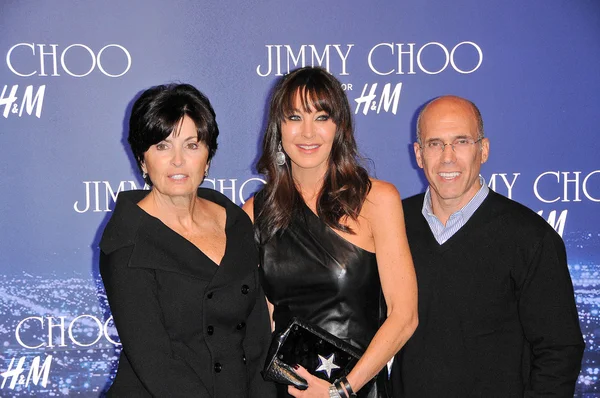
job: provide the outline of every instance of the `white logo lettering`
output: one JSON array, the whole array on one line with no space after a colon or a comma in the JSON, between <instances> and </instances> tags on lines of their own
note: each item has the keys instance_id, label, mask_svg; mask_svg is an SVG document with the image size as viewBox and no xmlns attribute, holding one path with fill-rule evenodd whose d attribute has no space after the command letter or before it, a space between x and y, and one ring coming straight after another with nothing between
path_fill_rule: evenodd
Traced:
<instances>
[{"instance_id":1,"label":"white logo lettering","mask_svg":"<svg viewBox=\"0 0 600 398\"><path fill-rule=\"evenodd\" d=\"M600 175L600 170L595 170L581 178L582 171L565 172L553 171L548 171L541 174L534 180L533 190L536 197L541 201L545 203L566 202L580 202L584 199L594 202L600 202L600 184L591 184L593 178L597 179ZM596 188L593 190L589 189L592 187Z\"/></svg>"},{"instance_id":2,"label":"white logo lettering","mask_svg":"<svg viewBox=\"0 0 600 398\"><path fill-rule=\"evenodd\" d=\"M40 368L40 356L36 356L33 360L26 379L23 374L25 361L26 357L21 357L18 361L16 367L13 368L15 360L14 356L12 359L7 370L0 374L3 378L2 384L0 388L4 389L7 379L11 379L9 386L10 389L14 389L18 384L26 388L30 386L30 382L37 386L39 384L44 387L46 387L52 361L52 356L50 355L45 358L43 363Z\"/></svg>"},{"instance_id":3,"label":"white logo lettering","mask_svg":"<svg viewBox=\"0 0 600 398\"><path fill-rule=\"evenodd\" d=\"M355 99L356 104L355 113L356 114L360 111L361 105L363 108L362 113L365 115L371 110L379 114L383 106L384 111L387 112L391 111L395 115L397 112L402 86L402 83L397 83L393 91L391 91L391 83L387 83L384 87L379 100L377 100L377 89L378 83L373 83L369 90L369 84L365 84L360 97Z\"/></svg>"},{"instance_id":4,"label":"white logo lettering","mask_svg":"<svg viewBox=\"0 0 600 398\"><path fill-rule=\"evenodd\" d=\"M11 72L18 76L25 77L36 76L61 76L61 72L78 78L87 76L97 69L101 73L107 77L116 78L123 76L130 70L132 63L131 55L126 48L118 44L109 44L103 47L97 52L88 46L78 43L67 46L64 50L60 51L57 44L17 43L8 50L6 57L6 63ZM31 66L32 62L27 60L27 56L39 57L33 64L39 67L33 70L23 70L22 65L18 68L19 60ZM79 65L86 62L90 65L77 72ZM110 62L107 63L103 57L106 53L110 53ZM69 67L69 59L72 63Z\"/></svg>"},{"instance_id":5,"label":"white logo lettering","mask_svg":"<svg viewBox=\"0 0 600 398\"><path fill-rule=\"evenodd\" d=\"M475 43L470 41L464 41L457 44L449 50L447 46L438 42L430 42L425 44L418 49L415 56L415 43L379 43L372 47L368 54L367 62L371 71L379 75L389 75L394 73L399 75L408 74L416 74L416 69L424 73L433 75L438 74L446 70L449 66L456 72L463 74L469 74L475 72L481 65L483 61L483 52L479 46ZM470 46L474 50L477 62L473 65L465 65L463 59L455 53L464 46L467 51ZM389 55L396 56L394 67L386 70L378 66L378 62L389 64ZM435 66L431 63L441 59L439 64ZM415 68L415 59L416 63L417 68Z\"/></svg>"},{"instance_id":6,"label":"white logo lettering","mask_svg":"<svg viewBox=\"0 0 600 398\"><path fill-rule=\"evenodd\" d=\"M496 192L503 193L496 185L496 176L500 176L505 187L507 188L506 195L508 198L512 199L512 190L517 179L520 173L513 173L513 179L509 182L507 178L507 173L499 173L497 174L492 174L489 180L488 187Z\"/></svg>"},{"instance_id":7,"label":"white logo lettering","mask_svg":"<svg viewBox=\"0 0 600 398\"><path fill-rule=\"evenodd\" d=\"M263 78L274 73L277 77L288 73L295 68L307 66L321 66L331 73L330 60L330 48L336 49L335 53L341 64L341 70L337 73L340 75L350 75L347 71L347 59L354 44L346 44L344 51L341 44L326 44L321 53L314 45L301 45L296 54L291 45L266 45L267 53L267 57L266 64L264 68L259 64L256 68L256 73ZM310 64L307 63L306 48L310 48ZM285 64L281 63L285 59Z\"/></svg>"},{"instance_id":8,"label":"white logo lettering","mask_svg":"<svg viewBox=\"0 0 600 398\"><path fill-rule=\"evenodd\" d=\"M67 347L69 341L73 346L82 347L88 347L96 344L103 338L115 345L120 345L120 342L116 341L112 338L113 334L109 326L113 324L112 316L105 321L103 321L94 315L84 314L69 320L65 316L53 317L40 317L34 316L25 318L19 322L15 330L15 336L18 343L23 347L30 349L36 349L44 347L52 348L57 347Z\"/></svg>"},{"instance_id":9,"label":"white logo lettering","mask_svg":"<svg viewBox=\"0 0 600 398\"><path fill-rule=\"evenodd\" d=\"M46 85L39 86L34 96L33 92L34 88L32 85L27 86L19 104L18 99L18 85L13 85L7 96L7 85L5 85L0 96L0 107L4 105L4 110L2 114L3 118L8 118L9 114L15 114L21 117L24 111L29 115L35 114L36 118L40 118L44 99Z\"/></svg>"},{"instance_id":10,"label":"white logo lettering","mask_svg":"<svg viewBox=\"0 0 600 398\"><path fill-rule=\"evenodd\" d=\"M134 181L120 181L116 192L111 186L109 181L83 181L85 188L85 205L82 209L79 205L79 201L75 201L73 205L74 210L78 213L84 213L88 211L93 207L93 212L107 212L111 211L110 206L115 202L119 192L126 190L125 184L129 184L129 190L135 190L139 189ZM149 189L149 186L144 185L143 189ZM102 190L104 194L101 201L100 199Z\"/></svg>"},{"instance_id":11,"label":"white logo lettering","mask_svg":"<svg viewBox=\"0 0 600 398\"><path fill-rule=\"evenodd\" d=\"M83 200L76 200L73 204L73 210L78 213L97 212L110 212L120 192L128 190L147 189L151 187L145 184L143 187L138 187L135 181L119 181L116 191L109 181L82 181L84 188ZM206 178L202 186L214 189L229 197L232 201L239 205L243 203L266 182L262 179L257 177L253 177L238 183L238 179L218 179Z\"/></svg>"}]
</instances>

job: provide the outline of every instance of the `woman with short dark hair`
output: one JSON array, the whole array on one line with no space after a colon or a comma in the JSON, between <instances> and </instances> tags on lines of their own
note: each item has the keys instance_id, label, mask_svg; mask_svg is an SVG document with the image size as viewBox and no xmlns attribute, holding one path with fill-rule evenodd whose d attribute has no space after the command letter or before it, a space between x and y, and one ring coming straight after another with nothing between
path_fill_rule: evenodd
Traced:
<instances>
[{"instance_id":1,"label":"woman with short dark hair","mask_svg":"<svg viewBox=\"0 0 600 398\"><path fill-rule=\"evenodd\" d=\"M274 396L274 387L263 380L260 374L270 334L267 307L258 279L257 257L251 221L241 209L216 190L198 188L207 174L210 162L217 148L218 127L213 109L208 99L190 84L155 86L145 91L134 103L130 120L128 141L146 183L152 187L150 191L127 191L119 194L114 212L104 231L101 242L100 269L114 321L122 344L122 351L116 376L107 397L239 397L260 398Z\"/></svg>"},{"instance_id":2,"label":"woman with short dark hair","mask_svg":"<svg viewBox=\"0 0 600 398\"><path fill-rule=\"evenodd\" d=\"M297 367L297 373L309 383L305 391L290 387L279 388L279 397L348 397L353 396L374 398L388 397L386 364L411 336L417 325L417 296L416 279L406 236L400 195L392 184L371 178L359 162L349 103L339 81L322 68L307 67L293 71L278 82L271 99L269 117L258 168L266 177L267 183L263 190L245 204L244 208L254 220L261 261L262 280L266 295L273 308L272 318L277 332L283 331L293 317L297 317L364 351L361 358L347 375L333 384L312 375L305 368ZM338 367L332 355L315 370L328 373Z\"/></svg>"}]
</instances>

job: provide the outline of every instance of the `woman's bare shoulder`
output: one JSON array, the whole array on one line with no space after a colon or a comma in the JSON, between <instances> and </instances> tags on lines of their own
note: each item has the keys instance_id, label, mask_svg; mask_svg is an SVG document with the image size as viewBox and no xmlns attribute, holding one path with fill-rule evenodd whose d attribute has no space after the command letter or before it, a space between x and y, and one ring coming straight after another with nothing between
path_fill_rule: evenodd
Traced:
<instances>
[{"instance_id":1,"label":"woman's bare shoulder","mask_svg":"<svg viewBox=\"0 0 600 398\"><path fill-rule=\"evenodd\" d=\"M371 178L371 182L372 184L371 189L367 197L367 202L376 207L384 205L394 205L401 204L401 198L399 193L397 189L393 184L386 181Z\"/></svg>"}]
</instances>

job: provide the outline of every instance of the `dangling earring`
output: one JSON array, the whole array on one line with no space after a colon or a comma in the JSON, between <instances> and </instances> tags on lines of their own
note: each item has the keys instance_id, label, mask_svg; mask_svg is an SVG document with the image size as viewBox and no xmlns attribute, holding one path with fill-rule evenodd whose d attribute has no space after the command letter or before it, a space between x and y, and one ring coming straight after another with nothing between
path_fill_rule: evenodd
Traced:
<instances>
[{"instance_id":1,"label":"dangling earring","mask_svg":"<svg viewBox=\"0 0 600 398\"><path fill-rule=\"evenodd\" d=\"M282 151L282 148L281 141L278 145L278 150L276 153L275 159L275 163L279 166L281 166L285 164L286 163L286 159L285 155Z\"/></svg>"},{"instance_id":2,"label":"dangling earring","mask_svg":"<svg viewBox=\"0 0 600 398\"><path fill-rule=\"evenodd\" d=\"M148 176L149 175L145 172L144 171L142 176L144 181L146 181Z\"/></svg>"},{"instance_id":3,"label":"dangling earring","mask_svg":"<svg viewBox=\"0 0 600 398\"><path fill-rule=\"evenodd\" d=\"M204 176L205 178L208 177L208 169L206 169L204 173Z\"/></svg>"}]
</instances>

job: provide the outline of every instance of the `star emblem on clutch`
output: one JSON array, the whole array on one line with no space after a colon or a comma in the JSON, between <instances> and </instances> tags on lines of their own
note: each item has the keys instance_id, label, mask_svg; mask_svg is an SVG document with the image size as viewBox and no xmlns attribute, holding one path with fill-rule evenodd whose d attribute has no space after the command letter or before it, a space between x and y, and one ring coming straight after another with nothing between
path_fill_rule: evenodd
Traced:
<instances>
[{"instance_id":1,"label":"star emblem on clutch","mask_svg":"<svg viewBox=\"0 0 600 398\"><path fill-rule=\"evenodd\" d=\"M335 354L331 354L328 358L326 358L320 355L318 355L320 363L319 367L316 368L316 371L321 371L326 373L328 378L330 378L332 370L341 368L340 367L334 363L335 359Z\"/></svg>"}]
</instances>

